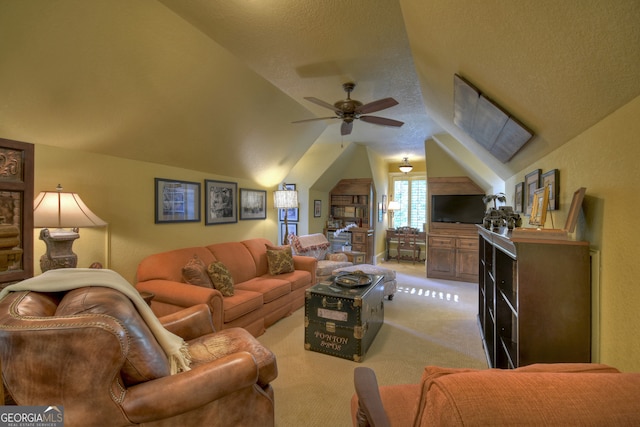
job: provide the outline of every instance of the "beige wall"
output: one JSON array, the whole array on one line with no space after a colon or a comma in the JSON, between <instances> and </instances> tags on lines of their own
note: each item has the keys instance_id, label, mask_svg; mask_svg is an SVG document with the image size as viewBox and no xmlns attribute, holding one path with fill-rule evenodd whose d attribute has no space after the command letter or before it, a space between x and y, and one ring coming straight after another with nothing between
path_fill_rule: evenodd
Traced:
<instances>
[{"instance_id":1,"label":"beige wall","mask_svg":"<svg viewBox=\"0 0 640 427\"><path fill-rule=\"evenodd\" d=\"M109 224L108 229L80 229L80 239L74 243L74 251L78 256L78 267L87 267L94 261L106 262L110 257L109 267L117 271L130 281L134 281L137 264L147 255L176 248L201 245L218 242L242 240L251 237L263 237L277 242L276 212L273 208L272 188L265 188L253 182L239 181L233 178L210 175L195 171L83 152L66 150L35 144L35 194L44 190L54 190L59 182L67 192L78 192L90 209ZM204 179L215 179L238 182L238 188L267 189L267 220L246 220L231 224L204 226L204 218L198 223L154 224L154 181L155 177L197 182L201 183L202 204L204 204ZM45 252L45 246L37 237L40 230L35 230L35 242L36 274L40 273L38 261L41 254ZM110 243L110 255L106 248Z\"/></svg>"},{"instance_id":2,"label":"beige wall","mask_svg":"<svg viewBox=\"0 0 640 427\"><path fill-rule=\"evenodd\" d=\"M512 200L515 184L524 180L524 175L539 167L544 172L553 169L559 169L561 210L553 213L555 228L563 228L574 191L581 187L586 187L586 196L578 227L577 238L590 241L592 247L600 252L600 293L593 295L600 309L594 314L599 321L594 335L601 338L596 343L596 354L601 362L610 364L626 371L640 371L640 292L640 250L638 229L634 225L633 216L640 211L640 199L637 195L638 189L638 171L640 160L640 119L640 96L576 137L571 141L509 179L506 184L508 200ZM544 328L544 319L540 319L540 327ZM549 218L545 226L550 227Z\"/></svg>"}]
</instances>

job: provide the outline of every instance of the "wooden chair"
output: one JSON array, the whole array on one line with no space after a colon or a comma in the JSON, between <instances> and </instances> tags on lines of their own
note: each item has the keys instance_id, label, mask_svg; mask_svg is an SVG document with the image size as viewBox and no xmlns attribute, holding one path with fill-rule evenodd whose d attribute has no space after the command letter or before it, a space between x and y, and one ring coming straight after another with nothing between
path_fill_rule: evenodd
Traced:
<instances>
[{"instance_id":1,"label":"wooden chair","mask_svg":"<svg viewBox=\"0 0 640 427\"><path fill-rule=\"evenodd\" d=\"M399 263L401 259L411 260L413 264L420 260L421 248L417 241L418 239L418 231L416 228L408 227L398 228L396 235L397 239L397 250L396 259ZM405 252L411 252L411 256L402 255L403 250Z\"/></svg>"}]
</instances>

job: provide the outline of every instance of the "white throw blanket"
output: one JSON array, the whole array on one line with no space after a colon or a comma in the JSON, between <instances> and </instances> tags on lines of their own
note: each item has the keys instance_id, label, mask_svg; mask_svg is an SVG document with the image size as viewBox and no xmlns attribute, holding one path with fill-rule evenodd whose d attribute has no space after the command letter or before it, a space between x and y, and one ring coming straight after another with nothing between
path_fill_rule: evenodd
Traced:
<instances>
[{"instance_id":1,"label":"white throw blanket","mask_svg":"<svg viewBox=\"0 0 640 427\"><path fill-rule=\"evenodd\" d=\"M190 356L186 342L180 337L166 330L136 289L120 275L113 270L103 269L75 268L67 268L47 271L41 275L8 286L0 292L0 301L10 292L23 291L48 292L60 292L85 287L105 287L117 290L127 296L133 303L169 359L172 374L189 370Z\"/></svg>"}]
</instances>

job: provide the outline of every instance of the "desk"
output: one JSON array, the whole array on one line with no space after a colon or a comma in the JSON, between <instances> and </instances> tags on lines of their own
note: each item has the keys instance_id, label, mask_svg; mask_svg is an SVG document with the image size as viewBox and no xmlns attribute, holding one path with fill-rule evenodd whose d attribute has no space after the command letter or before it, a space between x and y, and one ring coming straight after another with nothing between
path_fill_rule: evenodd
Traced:
<instances>
[{"instance_id":1,"label":"desk","mask_svg":"<svg viewBox=\"0 0 640 427\"><path fill-rule=\"evenodd\" d=\"M390 259L390 252L392 240L395 239L397 240L398 233L394 230L387 230L386 233L386 260L389 261ZM418 232L417 241L418 245L422 246L426 249L426 232ZM426 258L426 250L423 250L421 252Z\"/></svg>"}]
</instances>

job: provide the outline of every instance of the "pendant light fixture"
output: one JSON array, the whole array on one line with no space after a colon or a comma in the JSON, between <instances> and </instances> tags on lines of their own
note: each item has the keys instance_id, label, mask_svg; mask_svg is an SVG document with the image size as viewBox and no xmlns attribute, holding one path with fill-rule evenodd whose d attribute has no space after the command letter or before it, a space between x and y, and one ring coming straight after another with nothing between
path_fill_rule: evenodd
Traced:
<instances>
[{"instance_id":1,"label":"pendant light fixture","mask_svg":"<svg viewBox=\"0 0 640 427\"><path fill-rule=\"evenodd\" d=\"M403 163L399 166L400 171L405 174L410 173L413 168L413 167L408 161L408 157L404 157L403 159Z\"/></svg>"}]
</instances>

